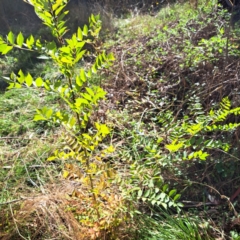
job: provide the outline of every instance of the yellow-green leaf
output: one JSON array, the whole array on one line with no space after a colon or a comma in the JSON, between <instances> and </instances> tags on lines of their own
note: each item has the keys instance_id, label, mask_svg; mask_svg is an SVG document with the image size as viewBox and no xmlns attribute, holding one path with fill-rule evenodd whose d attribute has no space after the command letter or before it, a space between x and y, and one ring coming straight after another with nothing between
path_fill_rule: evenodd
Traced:
<instances>
[{"instance_id":1,"label":"yellow-green leaf","mask_svg":"<svg viewBox=\"0 0 240 240\"><path fill-rule=\"evenodd\" d=\"M54 11L62 4L62 0L55 0L55 4L52 5L52 10Z\"/></svg>"},{"instance_id":2,"label":"yellow-green leaf","mask_svg":"<svg viewBox=\"0 0 240 240\"><path fill-rule=\"evenodd\" d=\"M183 145L183 142L181 142L177 143L177 140L174 140L171 144L165 145L165 148L169 150L170 152L174 152L178 151L182 146L183 148L184 143Z\"/></svg>"},{"instance_id":3,"label":"yellow-green leaf","mask_svg":"<svg viewBox=\"0 0 240 240\"><path fill-rule=\"evenodd\" d=\"M170 191L168 195L170 196L168 197L171 197L175 195L177 191L175 190L177 189L174 189Z\"/></svg>"},{"instance_id":4,"label":"yellow-green leaf","mask_svg":"<svg viewBox=\"0 0 240 240\"><path fill-rule=\"evenodd\" d=\"M65 170L63 170L63 178L67 178L69 175L70 174L69 171Z\"/></svg>"},{"instance_id":5,"label":"yellow-green leaf","mask_svg":"<svg viewBox=\"0 0 240 240\"><path fill-rule=\"evenodd\" d=\"M86 75L84 69L80 69L80 76L82 81L84 82L88 79L86 79Z\"/></svg>"},{"instance_id":6,"label":"yellow-green leaf","mask_svg":"<svg viewBox=\"0 0 240 240\"><path fill-rule=\"evenodd\" d=\"M14 34L10 31L7 36L7 40L12 44L14 44L15 38Z\"/></svg>"},{"instance_id":7,"label":"yellow-green leaf","mask_svg":"<svg viewBox=\"0 0 240 240\"><path fill-rule=\"evenodd\" d=\"M32 49L32 47L34 43L34 37L32 35L26 40L26 44L29 49Z\"/></svg>"},{"instance_id":8,"label":"yellow-green leaf","mask_svg":"<svg viewBox=\"0 0 240 240\"><path fill-rule=\"evenodd\" d=\"M86 87L86 91L88 92L90 96L94 97L95 94L91 88Z\"/></svg>"},{"instance_id":9,"label":"yellow-green leaf","mask_svg":"<svg viewBox=\"0 0 240 240\"><path fill-rule=\"evenodd\" d=\"M69 54L71 51L70 47L66 46L62 47L59 49L62 53L63 52Z\"/></svg>"},{"instance_id":10,"label":"yellow-green leaf","mask_svg":"<svg viewBox=\"0 0 240 240\"><path fill-rule=\"evenodd\" d=\"M83 32L82 32L84 36L87 36L88 34L88 29L87 25L84 25L83 30Z\"/></svg>"},{"instance_id":11,"label":"yellow-green leaf","mask_svg":"<svg viewBox=\"0 0 240 240\"><path fill-rule=\"evenodd\" d=\"M200 160L206 160L206 157L210 155L209 154L205 152L204 152L200 154L199 155Z\"/></svg>"},{"instance_id":12,"label":"yellow-green leaf","mask_svg":"<svg viewBox=\"0 0 240 240\"><path fill-rule=\"evenodd\" d=\"M60 6L60 7L56 9L55 14L56 15L58 16L59 14L65 6L66 5L64 5ZM67 14L66 12L65 16ZM67 12L68 12L68 11L67 10Z\"/></svg>"},{"instance_id":13,"label":"yellow-green leaf","mask_svg":"<svg viewBox=\"0 0 240 240\"><path fill-rule=\"evenodd\" d=\"M18 75L19 73L19 77L17 78L18 82L22 84L24 81L25 80L25 76L23 72L21 71L23 70L19 70Z\"/></svg>"},{"instance_id":14,"label":"yellow-green leaf","mask_svg":"<svg viewBox=\"0 0 240 240\"><path fill-rule=\"evenodd\" d=\"M111 153L115 151L115 147L114 149L113 145L110 145L106 150L107 153Z\"/></svg>"},{"instance_id":15,"label":"yellow-green leaf","mask_svg":"<svg viewBox=\"0 0 240 240\"><path fill-rule=\"evenodd\" d=\"M78 27L77 34L77 36L78 40L82 41L83 37L82 31L80 27Z\"/></svg>"},{"instance_id":16,"label":"yellow-green leaf","mask_svg":"<svg viewBox=\"0 0 240 240\"><path fill-rule=\"evenodd\" d=\"M108 60L113 61L115 60L115 58L113 54L114 53L109 53L107 56Z\"/></svg>"},{"instance_id":17,"label":"yellow-green leaf","mask_svg":"<svg viewBox=\"0 0 240 240\"><path fill-rule=\"evenodd\" d=\"M21 32L20 32L17 37L17 45L21 47L22 47L24 40L24 38Z\"/></svg>"},{"instance_id":18,"label":"yellow-green leaf","mask_svg":"<svg viewBox=\"0 0 240 240\"><path fill-rule=\"evenodd\" d=\"M85 139L92 140L92 137L88 134L82 134L82 135Z\"/></svg>"},{"instance_id":19,"label":"yellow-green leaf","mask_svg":"<svg viewBox=\"0 0 240 240\"><path fill-rule=\"evenodd\" d=\"M42 87L43 83L43 81L41 77L38 77L35 81L35 85L38 87Z\"/></svg>"},{"instance_id":20,"label":"yellow-green leaf","mask_svg":"<svg viewBox=\"0 0 240 240\"><path fill-rule=\"evenodd\" d=\"M46 118L40 114L37 114L35 115L33 120L35 121L39 121L46 120Z\"/></svg>"},{"instance_id":21,"label":"yellow-green leaf","mask_svg":"<svg viewBox=\"0 0 240 240\"><path fill-rule=\"evenodd\" d=\"M53 161L58 158L55 156L51 156L47 158L47 161Z\"/></svg>"},{"instance_id":22,"label":"yellow-green leaf","mask_svg":"<svg viewBox=\"0 0 240 240\"><path fill-rule=\"evenodd\" d=\"M29 88L32 84L33 80L32 76L28 73L28 74L25 79L26 84Z\"/></svg>"},{"instance_id":23,"label":"yellow-green leaf","mask_svg":"<svg viewBox=\"0 0 240 240\"><path fill-rule=\"evenodd\" d=\"M62 56L61 60L63 63L67 63L72 64L72 59L71 58L63 57Z\"/></svg>"},{"instance_id":24,"label":"yellow-green leaf","mask_svg":"<svg viewBox=\"0 0 240 240\"><path fill-rule=\"evenodd\" d=\"M6 44L1 44L0 47L0 54L1 52L4 56L6 54L13 49L13 46L9 46Z\"/></svg>"},{"instance_id":25,"label":"yellow-green leaf","mask_svg":"<svg viewBox=\"0 0 240 240\"><path fill-rule=\"evenodd\" d=\"M52 114L53 114L53 110L52 109L48 109L45 113L45 115L47 118L47 119L51 118Z\"/></svg>"}]
</instances>

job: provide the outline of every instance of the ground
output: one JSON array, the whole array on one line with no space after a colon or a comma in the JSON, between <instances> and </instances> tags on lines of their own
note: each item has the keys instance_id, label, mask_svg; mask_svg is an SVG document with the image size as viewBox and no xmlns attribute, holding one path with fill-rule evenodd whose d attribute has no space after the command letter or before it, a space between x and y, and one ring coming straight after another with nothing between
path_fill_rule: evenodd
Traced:
<instances>
[{"instance_id":1,"label":"ground","mask_svg":"<svg viewBox=\"0 0 240 240\"><path fill-rule=\"evenodd\" d=\"M115 19L116 29L104 36L102 47L108 52L113 52L116 59L113 65L91 80L91 84L100 84L107 93L105 100L100 103L98 111L92 117L92 121L99 120L111 127L111 136L104 140L102 148L106 145L113 144L115 151L103 160L112 165L122 180L118 189L118 182L114 182L114 193L111 201L102 198L102 203L110 210L116 204L122 205L121 216L126 221L112 224L113 218L108 217L109 228L102 230L97 223L84 228L78 225L80 217L87 215L86 208L81 200L84 196L84 188L79 187L78 171L73 162L66 163L62 160L51 162L45 160L61 145L62 135L65 131L59 126L44 122L35 122L31 120L35 109L44 104L57 108L61 101L57 96L45 93L40 89L14 89L1 94L0 104L1 182L2 193L0 198L3 223L0 227L1 239L19 239L19 233L30 239L91 239L169 239L239 239L240 224L239 217L239 188L240 184L239 169L239 128L230 129L230 124L239 124L239 109L218 124L229 128L219 128L215 131L199 131L192 138L190 132L196 131L197 123L212 124L211 111L229 111L239 106L239 31L237 25L233 30L229 24L231 16L214 1L206 2L202 0L196 10L188 4L165 5L159 12L136 16L126 19ZM43 64L38 63L34 71L36 75L40 73L46 78L59 76L57 71L51 63ZM67 179L63 179L62 172L70 167L73 174ZM200 150L209 155L201 156L188 157ZM126 208L132 214L132 218L125 214ZM227 100L223 101L227 96L231 103L229 108ZM169 211L166 215L162 213L165 208ZM176 209L182 209L179 217ZM186 147L182 148L178 144L184 143ZM43 216L48 216L47 220L43 222ZM92 63L90 58L86 65Z\"/></svg>"}]
</instances>

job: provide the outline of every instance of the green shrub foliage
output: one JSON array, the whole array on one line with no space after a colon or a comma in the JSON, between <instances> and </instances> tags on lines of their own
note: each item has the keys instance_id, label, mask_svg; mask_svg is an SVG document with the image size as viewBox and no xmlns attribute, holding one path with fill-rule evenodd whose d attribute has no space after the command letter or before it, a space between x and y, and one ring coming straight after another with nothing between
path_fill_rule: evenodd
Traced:
<instances>
[{"instance_id":1,"label":"green shrub foliage","mask_svg":"<svg viewBox=\"0 0 240 240\"><path fill-rule=\"evenodd\" d=\"M57 94L65 104L57 109L48 108L47 106L37 109L34 118L35 121L49 121L60 124L67 130L64 136L65 144L69 151L56 150L52 156L47 160L55 160L62 159L75 161L76 166L69 164L63 172L63 177L66 178L75 172L75 168L81 168L82 174L78 171L78 177L89 191L90 199L94 214L90 220L95 220L104 217L99 198L105 197L104 190L109 187L108 180L112 178L114 173L111 167L103 162L102 159L106 154L111 153L114 149L110 146L95 153L101 141L111 132L107 125L96 121L92 123L91 132L88 126L92 113L97 109L99 101L104 98L106 93L101 87L87 84L88 82L99 69L109 67L114 59L113 55L101 52L96 56L95 61L88 69L84 68L80 68L76 74L77 65L88 53L85 47L86 44L94 45L98 38L101 27L100 17L91 15L89 19L89 26L85 25L81 30L80 26L70 38L64 38L68 30L64 18L68 12L64 10L68 1L64 0L26 0L26 2L32 5L37 15L50 30L56 41L48 42L43 42L31 35L26 39L21 32L16 35L10 31L6 39L0 36L0 54L6 54L15 48L39 53L41 59L51 59L58 67L63 77L54 81L50 79L45 80L40 77L34 79L29 72L25 74L21 69L17 74L13 73L6 79L9 83L9 89L14 88L30 87L41 88L48 92ZM84 219L85 222L89 222L89 219ZM118 208L115 206L114 211Z\"/></svg>"}]
</instances>

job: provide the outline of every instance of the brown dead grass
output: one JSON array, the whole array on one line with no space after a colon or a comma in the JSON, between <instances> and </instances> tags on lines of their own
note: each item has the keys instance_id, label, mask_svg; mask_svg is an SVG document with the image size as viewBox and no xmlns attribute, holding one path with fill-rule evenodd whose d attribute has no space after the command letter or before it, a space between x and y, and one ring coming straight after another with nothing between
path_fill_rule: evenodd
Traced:
<instances>
[{"instance_id":1,"label":"brown dead grass","mask_svg":"<svg viewBox=\"0 0 240 240\"><path fill-rule=\"evenodd\" d=\"M25 198L16 203L9 204L9 209L2 209L0 216L0 220L2 223L0 226L0 239L5 240L11 240L23 238L27 239L27 236L30 236L32 240L36 239L67 239L78 240L101 239L117 239L117 235L122 234L123 221L121 220L116 223L110 220L117 220L114 217L114 212L121 203L121 198L115 195L114 200L114 206L109 204L102 205L102 211L108 211L110 215L106 215L100 219L91 221L91 215L95 215L90 211L91 205L90 198L85 195L76 182L72 181L64 181L58 184L48 186L45 190L47 194L30 197ZM79 221L77 217L82 216L86 216L89 212L89 220L83 221ZM124 214L119 214L118 218L124 218ZM129 239L125 237L121 237L121 239ZM87 204L86 200L90 201Z\"/></svg>"}]
</instances>

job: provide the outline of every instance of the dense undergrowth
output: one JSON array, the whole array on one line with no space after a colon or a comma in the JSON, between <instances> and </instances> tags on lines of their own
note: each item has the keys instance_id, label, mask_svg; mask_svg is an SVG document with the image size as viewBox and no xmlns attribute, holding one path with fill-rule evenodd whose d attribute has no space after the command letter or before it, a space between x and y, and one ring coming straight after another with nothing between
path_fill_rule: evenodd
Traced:
<instances>
[{"instance_id":1,"label":"dense undergrowth","mask_svg":"<svg viewBox=\"0 0 240 240\"><path fill-rule=\"evenodd\" d=\"M94 179L103 178L107 185L101 187L98 207L91 203L91 193L82 180L84 162L79 165L78 156L56 156L55 150L64 147L66 155L75 147L76 142L72 140L58 122L44 121L33 121L34 109L46 106L54 110L66 107L57 94L44 91L40 88L24 88L8 90L0 95L0 158L1 162L0 233L1 239L53 239L225 239L240 239L239 196L240 177L239 148L239 45L239 26L230 27L231 14L219 6L216 1L201 1L196 9L187 3L167 5L153 16L147 15L135 16L129 19L116 19L117 31L107 36L103 46L109 52L113 52L116 59L113 65L109 68L101 70L99 75L90 77L88 87L99 85L107 92L106 99L100 102L84 130L93 135L95 122L99 121L111 128L111 132L98 147L96 155L89 157L115 171L109 173L103 169L91 173ZM43 80L66 81L55 63L35 63L35 68L29 70L34 78L40 75ZM15 68L15 55L0 62L5 75ZM78 69L92 64L92 57L87 56L85 61L75 66L74 73ZM113 146L116 151L101 156L102 151L108 146ZM91 209L100 209L102 215L96 217ZM46 161L55 153L54 161Z\"/></svg>"}]
</instances>

